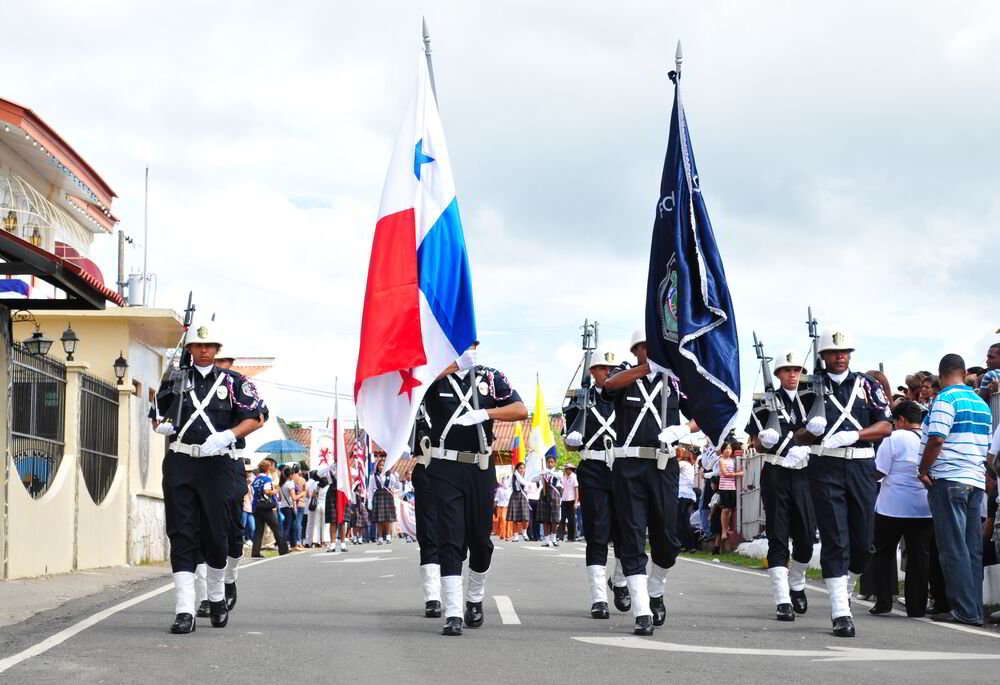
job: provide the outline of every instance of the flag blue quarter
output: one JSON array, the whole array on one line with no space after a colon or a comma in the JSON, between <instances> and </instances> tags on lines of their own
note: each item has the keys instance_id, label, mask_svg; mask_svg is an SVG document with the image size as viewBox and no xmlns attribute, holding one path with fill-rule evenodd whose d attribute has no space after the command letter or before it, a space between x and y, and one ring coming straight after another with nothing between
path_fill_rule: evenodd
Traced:
<instances>
[{"instance_id":1,"label":"flag blue quarter","mask_svg":"<svg viewBox=\"0 0 1000 685\"><path fill-rule=\"evenodd\" d=\"M722 261L703 198L678 83L671 116L668 145L655 217L650 256L646 309L646 332L649 359L676 375L691 407L692 417L717 447L734 425L739 402L740 388L739 352L736 323Z\"/></svg>"}]
</instances>

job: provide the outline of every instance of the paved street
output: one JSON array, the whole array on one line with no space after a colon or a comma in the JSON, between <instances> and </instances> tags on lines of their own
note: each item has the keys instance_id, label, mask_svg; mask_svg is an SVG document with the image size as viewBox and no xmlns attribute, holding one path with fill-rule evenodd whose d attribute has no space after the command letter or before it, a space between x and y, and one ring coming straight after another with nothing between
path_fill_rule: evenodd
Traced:
<instances>
[{"instance_id":1,"label":"paved street","mask_svg":"<svg viewBox=\"0 0 1000 685\"><path fill-rule=\"evenodd\" d=\"M668 623L649 640L631 637L632 618L615 612L609 622L589 619L582 544L565 544L556 549L541 549L533 543L502 543L495 553L486 606L486 625L457 639L439 636L441 621L421 618L416 545L352 547L348 554L302 553L256 563L245 568L240 579L240 600L227 629L213 629L205 619L192 636L169 635L173 600L162 579L146 582L125 597L105 594L37 615L24 623L0 629L0 682L37 683L94 682L160 683L209 681L214 683L287 682L386 682L393 677L416 683L499 682L528 679L549 682L646 682L673 677L692 678L691 682L720 682L729 677L752 683L789 679L811 683L982 683L995 676L1000 650L1000 631L954 628L900 617L869 617L865 606L856 611L859 638L841 641L830 636L829 605L821 590L810 591L810 613L791 624L774 622L767 577L759 572L692 560L680 560L668 580ZM65 632L87 619L94 623L64 640ZM24 651L40 645L52 648L22 661ZM118 612L112 609L126 599L136 602Z\"/></svg>"}]
</instances>

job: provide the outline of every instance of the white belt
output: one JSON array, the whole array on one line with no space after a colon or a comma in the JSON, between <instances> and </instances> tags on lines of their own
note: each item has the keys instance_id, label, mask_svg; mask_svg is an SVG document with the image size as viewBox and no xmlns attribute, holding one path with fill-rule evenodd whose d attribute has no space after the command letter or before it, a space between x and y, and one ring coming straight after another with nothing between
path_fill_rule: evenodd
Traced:
<instances>
[{"instance_id":1,"label":"white belt","mask_svg":"<svg viewBox=\"0 0 1000 685\"><path fill-rule=\"evenodd\" d=\"M766 463L790 470L800 470L806 468L809 459L803 459L795 465L790 467L783 464L784 457L776 454L763 454L763 461Z\"/></svg>"},{"instance_id":2,"label":"white belt","mask_svg":"<svg viewBox=\"0 0 1000 685\"><path fill-rule=\"evenodd\" d=\"M609 463L614 460L614 454L613 450L580 450L579 455L580 453L581 460L594 460Z\"/></svg>"},{"instance_id":3,"label":"white belt","mask_svg":"<svg viewBox=\"0 0 1000 685\"><path fill-rule=\"evenodd\" d=\"M169 450L177 453L182 454L195 458L205 458L213 456L224 456L235 459L237 458L232 448L228 448L219 454L215 455L202 454L202 446L182 443L175 443L170 446Z\"/></svg>"},{"instance_id":4,"label":"white belt","mask_svg":"<svg viewBox=\"0 0 1000 685\"><path fill-rule=\"evenodd\" d=\"M820 446L814 446L809 449L812 456L819 456L834 457L846 459L866 459L875 457L875 451L872 447L860 448L849 447L843 448L824 448Z\"/></svg>"},{"instance_id":5,"label":"white belt","mask_svg":"<svg viewBox=\"0 0 1000 685\"><path fill-rule=\"evenodd\" d=\"M653 447L630 447L624 448L614 447L615 458L630 458L653 459L658 459L664 456L670 459L676 455L670 450L663 450Z\"/></svg>"},{"instance_id":6,"label":"white belt","mask_svg":"<svg viewBox=\"0 0 1000 685\"><path fill-rule=\"evenodd\" d=\"M478 464L482 470L488 468L489 460L489 453L482 453L466 452L455 450L432 447L430 451L431 458L458 462L459 463Z\"/></svg>"}]
</instances>

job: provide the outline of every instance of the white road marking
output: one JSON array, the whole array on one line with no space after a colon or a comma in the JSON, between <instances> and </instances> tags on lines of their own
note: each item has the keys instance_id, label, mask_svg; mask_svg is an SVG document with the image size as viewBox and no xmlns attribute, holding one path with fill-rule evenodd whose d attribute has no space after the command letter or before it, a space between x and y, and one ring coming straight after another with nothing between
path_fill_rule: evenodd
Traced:
<instances>
[{"instance_id":1,"label":"white road marking","mask_svg":"<svg viewBox=\"0 0 1000 685\"><path fill-rule=\"evenodd\" d=\"M563 558L581 559L585 559L587 555L583 554L562 553L555 556Z\"/></svg>"},{"instance_id":2,"label":"white road marking","mask_svg":"<svg viewBox=\"0 0 1000 685\"><path fill-rule=\"evenodd\" d=\"M996 639L1000 638L1000 632L990 631L971 626L950 622L937 622L925 617L908 619L929 624L934 626ZM727 571L755 576L763 579L767 579L766 571L755 571L738 568L719 563L713 563L678 556L678 560ZM828 590L824 587L813 584L807 584L809 589L828 594ZM859 604L869 608L873 603L853 597L850 602ZM906 617L905 611L893 609L892 613L896 615Z\"/></svg>"},{"instance_id":3,"label":"white road marking","mask_svg":"<svg viewBox=\"0 0 1000 685\"><path fill-rule=\"evenodd\" d=\"M521 549L533 551L547 551L545 552L553 551L554 548L550 547L532 546L524 545Z\"/></svg>"},{"instance_id":4,"label":"white road marking","mask_svg":"<svg viewBox=\"0 0 1000 685\"><path fill-rule=\"evenodd\" d=\"M164 593L174 588L174 584L170 583L121 603L100 611L85 619L16 654L0 660L0 674L16 665L32 657L37 656L65 642L73 636L113 615L133 606ZM270 557L239 566L241 571L251 567L280 558L281 557Z\"/></svg>"},{"instance_id":5,"label":"white road marking","mask_svg":"<svg viewBox=\"0 0 1000 685\"><path fill-rule=\"evenodd\" d=\"M390 553L394 550L390 549L387 549L383 550L367 550L363 552L366 554L375 554Z\"/></svg>"},{"instance_id":6,"label":"white road marking","mask_svg":"<svg viewBox=\"0 0 1000 685\"><path fill-rule=\"evenodd\" d=\"M954 660L1000 660L1000 654L988 654L918 651L886 650L844 647L828 647L824 650L795 650L740 648L678 644L645 639L631 636L623 637L575 637L571 639L590 644L647 650L707 654L744 655L807 658L813 661L931 661Z\"/></svg>"},{"instance_id":7,"label":"white road marking","mask_svg":"<svg viewBox=\"0 0 1000 685\"><path fill-rule=\"evenodd\" d=\"M363 563L390 560L401 560L397 557L353 557L345 559L326 560L321 563Z\"/></svg>"},{"instance_id":8,"label":"white road marking","mask_svg":"<svg viewBox=\"0 0 1000 685\"><path fill-rule=\"evenodd\" d=\"M393 574L389 574L387 575L381 575L378 577L383 578L393 578L396 576Z\"/></svg>"},{"instance_id":9,"label":"white road marking","mask_svg":"<svg viewBox=\"0 0 1000 685\"><path fill-rule=\"evenodd\" d=\"M520 625L521 622L515 611L511 600L509 596L497 595L494 598L496 604L503 624L508 625Z\"/></svg>"}]
</instances>

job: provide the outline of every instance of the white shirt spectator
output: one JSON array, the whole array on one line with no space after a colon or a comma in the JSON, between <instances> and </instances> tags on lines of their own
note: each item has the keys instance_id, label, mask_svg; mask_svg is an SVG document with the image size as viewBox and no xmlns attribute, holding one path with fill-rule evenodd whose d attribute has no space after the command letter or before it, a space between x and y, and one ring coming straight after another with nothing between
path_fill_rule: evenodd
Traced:
<instances>
[{"instance_id":1,"label":"white shirt spectator","mask_svg":"<svg viewBox=\"0 0 1000 685\"><path fill-rule=\"evenodd\" d=\"M496 489L495 502L496 506L501 507L507 507L512 493L512 489L504 483L499 485Z\"/></svg>"},{"instance_id":2,"label":"white shirt spectator","mask_svg":"<svg viewBox=\"0 0 1000 685\"><path fill-rule=\"evenodd\" d=\"M537 501L540 496L540 491L541 489L538 484L534 481L527 481L527 486L525 489L525 493L529 501Z\"/></svg>"},{"instance_id":3,"label":"white shirt spectator","mask_svg":"<svg viewBox=\"0 0 1000 685\"><path fill-rule=\"evenodd\" d=\"M927 501L927 490L917 477L917 470L920 460L920 438L914 430L894 430L889 437L883 440L876 455L875 466L880 473L885 474L877 500L875 510L881 515L899 518L932 518Z\"/></svg>"},{"instance_id":4,"label":"white shirt spectator","mask_svg":"<svg viewBox=\"0 0 1000 685\"><path fill-rule=\"evenodd\" d=\"M577 498L578 479L575 470L569 474L563 477L563 493L561 501L564 502L575 502Z\"/></svg>"},{"instance_id":5,"label":"white shirt spectator","mask_svg":"<svg viewBox=\"0 0 1000 685\"><path fill-rule=\"evenodd\" d=\"M678 464L679 468L678 497L681 499L695 500L694 483L695 473L693 464L679 459Z\"/></svg>"}]
</instances>

